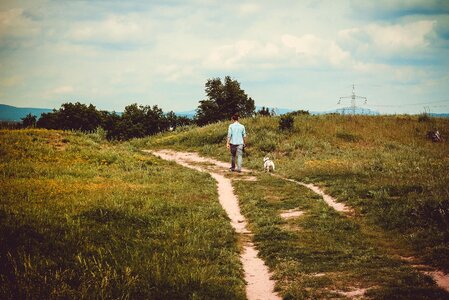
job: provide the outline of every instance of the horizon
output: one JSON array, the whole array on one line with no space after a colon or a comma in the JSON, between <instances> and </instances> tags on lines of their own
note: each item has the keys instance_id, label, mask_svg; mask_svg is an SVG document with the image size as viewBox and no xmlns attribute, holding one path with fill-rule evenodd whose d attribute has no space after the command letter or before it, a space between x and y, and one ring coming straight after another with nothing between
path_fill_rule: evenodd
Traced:
<instances>
[{"instance_id":1,"label":"horizon","mask_svg":"<svg viewBox=\"0 0 449 300\"><path fill-rule=\"evenodd\" d=\"M419 115L424 113L426 114L443 117L449 117L449 111L436 112L432 112L426 111L415 113L398 113L394 112L390 113L384 113L371 109L368 107L360 107L359 106L355 107L356 112L357 111L356 115L384 116L405 115ZM306 111L312 115L323 115L327 114L338 113L344 115L351 115L350 111L354 108L348 106L344 106L333 110L321 111ZM15 109L26 110L26 109L35 110L48 110L50 111L55 109L58 110L59 108L28 107L20 107L2 103L0 103L0 106L9 106ZM281 115L296 111L299 111L294 109L282 107L264 107L270 109L274 109L277 115ZM195 114L197 109L190 109L192 110L180 111L172 111L179 116L185 116L191 119ZM17 122L21 120L18 120L28 114L22 111L20 115L24 115L19 118L16 115L16 120L6 119L2 119L2 115L0 110L0 121L12 121ZM123 113L123 109L119 111L109 111L110 113L114 112L119 114ZM264 106L256 106L256 112L262 108ZM164 111L165 114L171 111ZM90 103L83 103L88 105L92 103ZM39 118L41 116L35 115ZM343 112L347 111L347 113ZM136 104L140 105L139 103Z\"/></svg>"},{"instance_id":2,"label":"horizon","mask_svg":"<svg viewBox=\"0 0 449 300\"><path fill-rule=\"evenodd\" d=\"M0 66L0 102L12 106L30 108L49 107L58 109L62 103L71 102L91 103L101 110L120 111L128 104L157 105L165 111L189 111L198 107L198 102L205 98L204 85L208 78L232 76L259 107L282 108L295 110L328 111L350 106L350 99L345 99L338 105L339 97L350 96L355 83L355 94L368 98L366 107L384 114L417 114L428 110L433 113L449 112L449 2L436 0L428 1L383 1L377 2L344 0L336 2L294 1L267 2L239 1L223 2L194 0L189 1L139 2L66 1L27 0L22 1L1 1L0 6Z\"/></svg>"}]
</instances>

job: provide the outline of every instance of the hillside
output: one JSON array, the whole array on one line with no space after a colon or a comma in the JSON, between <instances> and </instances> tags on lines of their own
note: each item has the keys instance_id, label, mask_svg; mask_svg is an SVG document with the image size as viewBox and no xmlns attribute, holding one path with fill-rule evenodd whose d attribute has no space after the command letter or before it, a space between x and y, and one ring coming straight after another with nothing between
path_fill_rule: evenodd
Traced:
<instances>
[{"instance_id":1,"label":"hillside","mask_svg":"<svg viewBox=\"0 0 449 300\"><path fill-rule=\"evenodd\" d=\"M238 260L238 248L235 234L218 202L214 182L210 177L140 153L127 143L120 144L105 142L99 134L84 135L80 133L42 130L0 130L0 268L0 299L206 299L245 299L242 270Z\"/></svg>"},{"instance_id":2,"label":"hillside","mask_svg":"<svg viewBox=\"0 0 449 300\"><path fill-rule=\"evenodd\" d=\"M241 175L228 172L222 166L204 162L202 167L215 168L231 181L243 214L253 235L238 234L233 229L219 201L215 181L209 176L160 159L138 150L167 148L197 151L206 156L228 161L229 156L224 144L228 122L201 127L183 127L173 132L127 142L107 142L101 130L93 134L40 130L0 130L0 188L0 299L32 298L136 298L155 299L245 299L245 285L240 257L243 245L252 241L272 273L276 292L286 299L344 299L362 296L377 299L447 299L449 294L437 286L428 275L431 269L416 269L413 264L433 266L447 271L448 217L448 181L449 151L447 143L433 143L425 139L426 130L437 127L446 138L449 128L448 119L430 119L423 123L412 117L333 116L297 116L292 132L282 132L277 129L279 118L265 117L243 120L249 134L249 144L243 164L251 168L245 181ZM293 182L261 173L263 156L268 153L275 160L278 176L315 183L355 210L349 214L339 213L327 205L320 196ZM301 212L300 217L285 219L280 215L293 209Z\"/></svg>"},{"instance_id":3,"label":"hillside","mask_svg":"<svg viewBox=\"0 0 449 300\"><path fill-rule=\"evenodd\" d=\"M449 120L444 118L432 118L424 122L419 122L417 117L403 116L350 116L328 115L326 116L299 116L295 118L295 126L291 132L279 132L278 127L279 118L269 118L265 117L243 120L248 132L248 145L244 160L244 166L261 171L264 156L268 155L275 161L278 173L289 178L317 184L341 201L355 208L358 216L396 241L427 263L449 271L449 202L448 196L449 170ZM204 155L217 158L223 161L229 161L229 155L225 147L225 139L228 123L224 122L200 128L194 127L156 136L135 142L138 147L168 148L197 151ZM426 139L426 131L438 128L445 139L444 143L434 143Z\"/></svg>"},{"instance_id":4,"label":"hillside","mask_svg":"<svg viewBox=\"0 0 449 300\"><path fill-rule=\"evenodd\" d=\"M31 113L33 115L37 116L38 119L42 113L45 113L53 111L51 109L41 108L26 108L18 107L2 104L0 104L0 121L9 121L20 122L22 118Z\"/></svg>"}]
</instances>

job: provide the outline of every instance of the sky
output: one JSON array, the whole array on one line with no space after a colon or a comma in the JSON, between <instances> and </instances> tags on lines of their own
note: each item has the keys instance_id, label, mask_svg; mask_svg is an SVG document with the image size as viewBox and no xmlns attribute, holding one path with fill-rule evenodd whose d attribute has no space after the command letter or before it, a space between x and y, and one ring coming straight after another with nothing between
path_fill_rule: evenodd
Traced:
<instances>
[{"instance_id":1,"label":"sky","mask_svg":"<svg viewBox=\"0 0 449 300\"><path fill-rule=\"evenodd\" d=\"M242 89L255 101L257 106L324 111L350 106L350 99L344 99L338 104L339 97L351 95L353 83L357 95L367 97L367 104L359 100L356 105L386 113L449 112L449 1L443 0L374 1L352 0L303 1L277 0L241 1L177 0L120 1L112 0L28 0L20 1L0 0L0 103L22 107L59 108L62 103L71 102L91 103L99 109L121 111L129 104L157 105L165 111L187 111L197 108L200 100L205 99L205 82L211 78L230 76L240 82Z\"/></svg>"}]
</instances>

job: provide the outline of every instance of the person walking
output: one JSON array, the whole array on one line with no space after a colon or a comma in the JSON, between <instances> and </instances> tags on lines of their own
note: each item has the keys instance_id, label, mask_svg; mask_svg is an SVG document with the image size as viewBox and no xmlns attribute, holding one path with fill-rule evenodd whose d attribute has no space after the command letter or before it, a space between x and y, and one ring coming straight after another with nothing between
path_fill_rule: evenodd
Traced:
<instances>
[{"instance_id":1,"label":"person walking","mask_svg":"<svg viewBox=\"0 0 449 300\"><path fill-rule=\"evenodd\" d=\"M234 114L231 119L233 123L229 125L228 129L227 140L227 149L230 149L231 154L232 158L230 171L241 172L242 164L242 158L243 150L246 144L246 133L245 126L239 123L238 118L239 120L239 114ZM237 158L237 167L236 164L236 156Z\"/></svg>"}]
</instances>

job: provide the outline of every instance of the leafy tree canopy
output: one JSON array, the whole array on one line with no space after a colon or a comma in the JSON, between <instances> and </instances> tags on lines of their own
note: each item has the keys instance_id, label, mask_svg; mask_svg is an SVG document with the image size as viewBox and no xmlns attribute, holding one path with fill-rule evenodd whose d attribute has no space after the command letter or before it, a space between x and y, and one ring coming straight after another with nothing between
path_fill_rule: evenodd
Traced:
<instances>
[{"instance_id":1,"label":"leafy tree canopy","mask_svg":"<svg viewBox=\"0 0 449 300\"><path fill-rule=\"evenodd\" d=\"M195 118L198 125L203 125L223 120L230 119L233 114L237 113L242 117L246 117L253 116L255 111L255 104L253 99L246 94L244 90L242 90L238 81L233 79L229 76L226 76L223 81L219 78L208 79L205 85L205 90L207 99L200 101Z\"/></svg>"},{"instance_id":2,"label":"leafy tree canopy","mask_svg":"<svg viewBox=\"0 0 449 300\"><path fill-rule=\"evenodd\" d=\"M35 127L36 125L37 117L35 116L30 113L23 118L21 118L22 122L22 126L26 128L29 127Z\"/></svg>"},{"instance_id":3,"label":"leafy tree canopy","mask_svg":"<svg viewBox=\"0 0 449 300\"><path fill-rule=\"evenodd\" d=\"M96 107L91 104L88 106L79 102L74 103L66 103L62 104L60 109L49 113L44 113L38 121L36 126L51 129L75 130L86 131L92 131L101 125L101 115L99 111L97 111Z\"/></svg>"}]
</instances>

